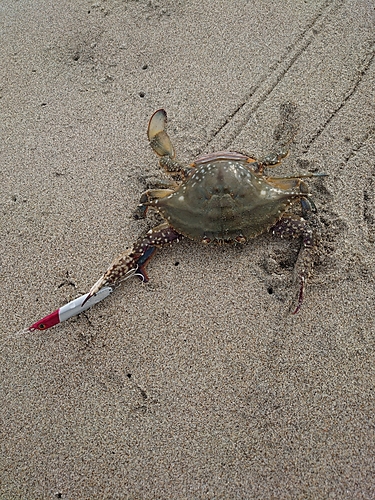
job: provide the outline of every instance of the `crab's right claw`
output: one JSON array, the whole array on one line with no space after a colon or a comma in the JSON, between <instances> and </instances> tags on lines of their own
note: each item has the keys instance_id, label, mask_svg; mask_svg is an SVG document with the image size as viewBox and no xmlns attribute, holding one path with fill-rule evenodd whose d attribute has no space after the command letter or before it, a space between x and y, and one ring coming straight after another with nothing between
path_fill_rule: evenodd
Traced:
<instances>
[{"instance_id":1,"label":"crab's right claw","mask_svg":"<svg viewBox=\"0 0 375 500\"><path fill-rule=\"evenodd\" d=\"M105 276L106 275L102 275L100 279L92 286L88 294L88 295L82 303L81 306L82 308L86 302L93 296L103 287L104 287L106 283Z\"/></svg>"},{"instance_id":2,"label":"crab's right claw","mask_svg":"<svg viewBox=\"0 0 375 500\"><path fill-rule=\"evenodd\" d=\"M155 153L159 156L162 157L166 156L172 159L176 156L170 139L166 131L167 115L164 109L160 109L154 113L150 119L147 133L150 144Z\"/></svg>"},{"instance_id":3,"label":"crab's right claw","mask_svg":"<svg viewBox=\"0 0 375 500\"><path fill-rule=\"evenodd\" d=\"M131 249L129 249L114 259L108 269L96 283L92 287L82 305L83 306L88 299L94 295L105 286L114 287L123 281L133 276L139 277L142 281L147 282L148 278L146 270L146 266L158 247L168 245L175 241L179 241L181 235L166 223L164 223L146 232L147 234L140 238Z\"/></svg>"},{"instance_id":4,"label":"crab's right claw","mask_svg":"<svg viewBox=\"0 0 375 500\"><path fill-rule=\"evenodd\" d=\"M141 266L137 262L137 256L140 261L140 255L135 253L132 248L115 258L107 270L91 288L85 300L83 301L82 306L94 295L105 286L109 286L113 287L134 275L140 276L143 280L147 279L147 275L143 275ZM149 253L144 252L147 258Z\"/></svg>"}]
</instances>

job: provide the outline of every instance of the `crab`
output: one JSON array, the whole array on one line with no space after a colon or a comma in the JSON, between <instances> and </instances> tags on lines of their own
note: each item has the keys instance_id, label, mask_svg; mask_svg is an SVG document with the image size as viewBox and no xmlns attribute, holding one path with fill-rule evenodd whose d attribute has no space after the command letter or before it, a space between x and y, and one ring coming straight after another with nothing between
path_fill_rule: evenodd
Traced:
<instances>
[{"instance_id":1,"label":"crab","mask_svg":"<svg viewBox=\"0 0 375 500\"><path fill-rule=\"evenodd\" d=\"M91 289L86 300L105 286L114 286L135 273L144 281L148 281L146 266L156 249L180 241L182 236L207 245L213 243L232 243L243 244L261 234L270 231L275 235L301 238L301 246L295 266L296 277L299 282L297 302L292 311L293 315L298 312L302 304L307 280L312 271L319 240L319 232L316 220L316 208L303 178L320 176L326 174L310 173L297 176L273 177L266 175L265 168L278 166L288 153L285 147L275 153L269 154L260 160L237 152L221 151L202 155L189 165L185 165L175 160L175 152L166 130L167 114L163 109L159 109L151 117L148 127L148 137L151 147L158 157L160 166L172 177L171 181L148 190L143 194L136 212L138 218L144 218L149 208L155 209L165 220L139 238L133 246L114 260L107 270ZM292 212L291 207L300 204L299 215Z\"/></svg>"}]
</instances>

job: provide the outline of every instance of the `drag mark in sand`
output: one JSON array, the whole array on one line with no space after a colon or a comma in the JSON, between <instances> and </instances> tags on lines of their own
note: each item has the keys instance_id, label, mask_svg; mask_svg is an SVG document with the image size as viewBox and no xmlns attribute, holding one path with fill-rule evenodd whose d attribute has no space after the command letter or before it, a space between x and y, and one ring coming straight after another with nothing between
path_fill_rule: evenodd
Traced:
<instances>
[{"instance_id":1,"label":"drag mark in sand","mask_svg":"<svg viewBox=\"0 0 375 500\"><path fill-rule=\"evenodd\" d=\"M368 230L367 240L371 243L375 243L375 164L371 170L365 181L365 187L363 191L363 218ZM370 142L373 143L373 139L375 132L375 127L371 127L363 138L359 142L359 147L353 149L347 161L354 157L356 153L370 144Z\"/></svg>"},{"instance_id":2,"label":"drag mark in sand","mask_svg":"<svg viewBox=\"0 0 375 500\"><path fill-rule=\"evenodd\" d=\"M275 88L283 79L289 70L315 39L316 35L323 29L327 22L343 4L343 0L337 0L333 2L326 1L321 9L293 44L288 49L287 53L269 69L268 73L261 77L259 83L251 89L249 93L229 116L213 135L211 139L205 144L204 149L224 149L228 148L234 139L246 125L257 110L265 101Z\"/></svg>"},{"instance_id":3,"label":"drag mark in sand","mask_svg":"<svg viewBox=\"0 0 375 500\"><path fill-rule=\"evenodd\" d=\"M329 116L320 128L316 131L303 150L303 153L306 153L314 142L318 139L325 129L331 122L336 115L340 112L357 90L363 78L366 74L370 67L374 59L375 55L375 42L371 47L362 64L358 72L358 76L355 80L353 84L348 90L342 100Z\"/></svg>"}]
</instances>

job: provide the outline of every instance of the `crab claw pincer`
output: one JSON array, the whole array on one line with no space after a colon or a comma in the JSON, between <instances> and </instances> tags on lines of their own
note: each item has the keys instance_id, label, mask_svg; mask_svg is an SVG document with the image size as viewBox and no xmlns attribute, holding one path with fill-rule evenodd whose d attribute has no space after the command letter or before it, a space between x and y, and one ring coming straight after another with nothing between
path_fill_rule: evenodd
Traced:
<instances>
[{"instance_id":1,"label":"crab claw pincer","mask_svg":"<svg viewBox=\"0 0 375 500\"><path fill-rule=\"evenodd\" d=\"M133 247L114 259L106 271L90 290L86 299L82 304L82 307L88 299L94 295L101 289L106 286L114 287L133 276L137 276L144 282L148 282L148 276L146 270L146 266L153 255L157 247L163 246L174 241L178 241L181 235L164 223L150 230L145 236L140 238Z\"/></svg>"}]
</instances>

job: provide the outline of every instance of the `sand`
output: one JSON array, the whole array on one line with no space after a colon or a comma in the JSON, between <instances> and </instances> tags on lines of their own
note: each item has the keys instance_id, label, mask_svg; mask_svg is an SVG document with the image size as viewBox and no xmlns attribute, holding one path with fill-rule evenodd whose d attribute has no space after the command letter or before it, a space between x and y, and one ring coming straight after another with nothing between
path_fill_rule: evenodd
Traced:
<instances>
[{"instance_id":1,"label":"sand","mask_svg":"<svg viewBox=\"0 0 375 500\"><path fill-rule=\"evenodd\" d=\"M0 499L226 498L275 499L375 499L374 393L375 197L374 3L369 0L295 1L121 0L75 1L2 0L0 7L0 54L1 298L0 302L1 400ZM16 336L25 327L88 290L115 256L156 223L155 215L139 222L131 217L141 194L151 179L162 177L156 157L147 145L146 128L151 113L162 106L169 113L169 132L181 161L190 162L197 154L225 148L261 156L273 149L282 111L291 108L298 114L299 130L278 175L323 171L330 177L308 181L322 224L322 246L301 312L295 317L288 312L295 293L293 269L300 242L263 235L241 247L205 247L187 240L160 251L149 266L150 284L130 280L97 307L48 331Z\"/></svg>"}]
</instances>

